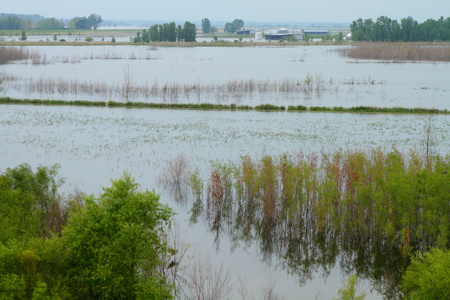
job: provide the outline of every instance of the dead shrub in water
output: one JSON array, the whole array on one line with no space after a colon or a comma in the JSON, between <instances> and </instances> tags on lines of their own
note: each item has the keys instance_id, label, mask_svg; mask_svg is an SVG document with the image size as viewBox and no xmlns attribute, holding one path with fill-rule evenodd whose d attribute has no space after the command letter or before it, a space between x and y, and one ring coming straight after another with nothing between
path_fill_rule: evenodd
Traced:
<instances>
[{"instance_id":1,"label":"dead shrub in water","mask_svg":"<svg viewBox=\"0 0 450 300\"><path fill-rule=\"evenodd\" d=\"M187 254L190 247L190 245L183 239L179 224L173 224L165 228L163 232L168 233L161 236L161 238L169 248L169 251L165 253L161 260L162 262L159 268L160 273L168 280L168 283L173 285L178 288L173 289L174 296L177 300L178 293L182 292L183 286L185 286L187 282L186 278L183 276L188 267L186 263Z\"/></svg>"},{"instance_id":2,"label":"dead shrub in water","mask_svg":"<svg viewBox=\"0 0 450 300\"><path fill-rule=\"evenodd\" d=\"M132 68L128 63L127 65L123 67L123 76L122 93L124 97L125 97L127 101L131 93L133 92L134 88L134 72Z\"/></svg>"},{"instance_id":3,"label":"dead shrub in water","mask_svg":"<svg viewBox=\"0 0 450 300\"><path fill-rule=\"evenodd\" d=\"M183 154L179 154L175 159L169 161L167 166L164 170L160 177L159 182L166 184L179 184L184 183L188 180L189 174L189 161Z\"/></svg>"},{"instance_id":4,"label":"dead shrub in water","mask_svg":"<svg viewBox=\"0 0 450 300\"><path fill-rule=\"evenodd\" d=\"M218 269L214 269L214 268L209 257L203 257L200 255L195 255L194 259L186 274L188 282L188 299L207 300L225 299L231 291L230 280L230 270L224 268L223 264L220 265Z\"/></svg>"}]
</instances>

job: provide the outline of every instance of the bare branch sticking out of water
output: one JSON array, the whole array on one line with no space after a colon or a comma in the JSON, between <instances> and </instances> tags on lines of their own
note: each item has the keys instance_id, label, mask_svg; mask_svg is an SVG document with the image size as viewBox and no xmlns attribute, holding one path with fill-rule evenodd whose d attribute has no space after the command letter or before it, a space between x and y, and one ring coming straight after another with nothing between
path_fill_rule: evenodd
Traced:
<instances>
[{"instance_id":1,"label":"bare branch sticking out of water","mask_svg":"<svg viewBox=\"0 0 450 300\"><path fill-rule=\"evenodd\" d=\"M189 161L184 154L180 154L174 159L169 161L167 166L164 170L159 179L160 183L169 184L179 184L184 183L188 181L190 172L189 171L190 168Z\"/></svg>"}]
</instances>

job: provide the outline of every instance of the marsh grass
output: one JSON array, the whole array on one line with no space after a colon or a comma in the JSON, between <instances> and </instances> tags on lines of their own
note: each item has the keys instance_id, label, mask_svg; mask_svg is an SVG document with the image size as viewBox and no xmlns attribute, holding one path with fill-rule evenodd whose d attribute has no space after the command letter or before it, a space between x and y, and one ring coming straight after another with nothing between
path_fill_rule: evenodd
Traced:
<instances>
[{"instance_id":1,"label":"marsh grass","mask_svg":"<svg viewBox=\"0 0 450 300\"><path fill-rule=\"evenodd\" d=\"M223 83L182 83L171 81L161 84L156 79L151 85L147 82L138 84L134 78L134 73L131 67L128 65L123 68L123 84L108 84L104 82L94 81L65 80L61 78L21 78L13 78L9 88L26 92L32 92L51 95L56 94L64 95L69 94L77 95L82 94L107 98L116 97L122 97L127 101L131 98L157 98L174 102L182 98L189 99L194 96L199 102L205 98L209 99L214 98L219 102L223 99L231 99L239 100L245 97L254 97L269 94L294 95L294 96L326 93L338 93L342 86L358 84L365 85L383 84L383 81L376 81L370 77L355 80L354 78L340 81L324 80L320 73L314 77L309 74L303 79L286 78L281 80L257 80L253 79L241 80L229 80ZM46 64L51 61L45 55L33 57L33 64ZM81 61L80 57L61 57L56 59L64 63L76 63ZM103 53L104 59L117 59L114 53ZM8 81L8 74L2 73L2 80ZM91 53L92 59L97 59L95 55ZM264 111L268 108L260 106Z\"/></svg>"},{"instance_id":2,"label":"marsh grass","mask_svg":"<svg viewBox=\"0 0 450 300\"><path fill-rule=\"evenodd\" d=\"M0 46L0 64L6 64L12 61L16 61L23 60L33 59L33 61L40 59L40 57L39 53L35 51L31 51L25 48L21 47L8 47Z\"/></svg>"},{"instance_id":3,"label":"marsh grass","mask_svg":"<svg viewBox=\"0 0 450 300\"><path fill-rule=\"evenodd\" d=\"M355 59L365 59L380 60L384 62L421 61L446 62L450 62L450 44L446 43L425 44L415 43L363 43L353 46L344 48L337 50L346 56Z\"/></svg>"}]
</instances>

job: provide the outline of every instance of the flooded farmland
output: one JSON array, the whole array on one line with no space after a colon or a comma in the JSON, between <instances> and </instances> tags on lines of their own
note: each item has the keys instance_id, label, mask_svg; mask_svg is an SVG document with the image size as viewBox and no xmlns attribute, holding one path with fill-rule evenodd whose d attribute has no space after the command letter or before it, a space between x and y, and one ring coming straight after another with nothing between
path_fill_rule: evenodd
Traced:
<instances>
[{"instance_id":1,"label":"flooded farmland","mask_svg":"<svg viewBox=\"0 0 450 300\"><path fill-rule=\"evenodd\" d=\"M264 251L264 242L256 239L237 240L223 231L218 238L205 220L192 221L194 200L188 187L175 190L160 183L160 177L168 163L180 155L185 155L191 171L197 170L206 181L212 162L237 162L244 155L259 158L266 155L330 153L355 150L368 151L379 148L388 152L394 148L403 153L415 151L424 156L427 124L433 124L433 150L435 154L448 155L450 147L450 118L446 115L351 114L343 113L169 110L90 107L25 106L1 105L0 110L0 171L26 162L33 166L61 164L59 175L67 180L62 189L66 194L81 191L98 194L126 169L144 189L153 189L161 194L161 201L173 207L177 213L175 218L185 239L191 246L192 256L197 251L209 256L217 267L222 263L232 271L233 286L244 280L257 299L263 287L274 283L276 292L288 299L297 299L299 294L306 299L329 299L336 295L344 279L357 268L366 269L360 289L368 294L367 299L389 298L397 275L383 264L358 266L358 261L348 253L337 253L326 244L315 241L298 261L278 256L276 244L273 251ZM0 75L5 77L0 95L9 97L75 100L124 101L128 99L147 102L216 103L255 105L270 103L275 105L364 106L450 109L450 95L448 77L450 65L443 63L383 63L371 61L354 61L340 56L335 46L231 48L152 48L148 46L84 46L78 47L29 47L40 54L39 62L19 62L1 66ZM76 89L76 93L56 88L58 82L69 84L76 81L79 85L92 83L104 86L104 90ZM254 90L227 89L231 85L251 80L254 84ZM302 86L309 77L312 81L312 90L295 87ZM180 87L180 92L171 95L163 91L167 89ZM131 88L126 96L122 91L127 81ZM238 298L238 290L233 289L230 299ZM302 261L302 257L311 259L320 258L324 261ZM38 89L40 78L42 86L47 83L50 87ZM158 87L158 92L151 93L152 86ZM281 89L285 80L289 88ZM142 91L147 85L149 93Z\"/></svg>"},{"instance_id":2,"label":"flooded farmland","mask_svg":"<svg viewBox=\"0 0 450 300\"><path fill-rule=\"evenodd\" d=\"M4 81L0 94L18 98L84 100L161 102L238 104L255 106L268 103L277 105L336 106L349 107L353 106L412 107L449 109L448 73L450 65L446 63L397 63L355 60L344 57L336 50L349 46L245 47L228 48L195 47L110 46L44 47L28 47L33 54L33 59L2 66L0 73ZM240 86L243 81L246 85Z\"/></svg>"}]
</instances>

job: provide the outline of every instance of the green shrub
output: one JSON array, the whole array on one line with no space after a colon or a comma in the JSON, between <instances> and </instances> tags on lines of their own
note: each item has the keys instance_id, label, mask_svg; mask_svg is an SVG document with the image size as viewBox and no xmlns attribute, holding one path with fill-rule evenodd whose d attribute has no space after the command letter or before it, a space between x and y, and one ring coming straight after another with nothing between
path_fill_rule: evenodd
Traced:
<instances>
[{"instance_id":1,"label":"green shrub","mask_svg":"<svg viewBox=\"0 0 450 300\"><path fill-rule=\"evenodd\" d=\"M405 299L419 299L424 300L433 299L450 299L450 251L433 248L431 251L424 254L420 254L413 258L411 264L407 269L403 279L403 283L401 289L405 295Z\"/></svg>"}]
</instances>

